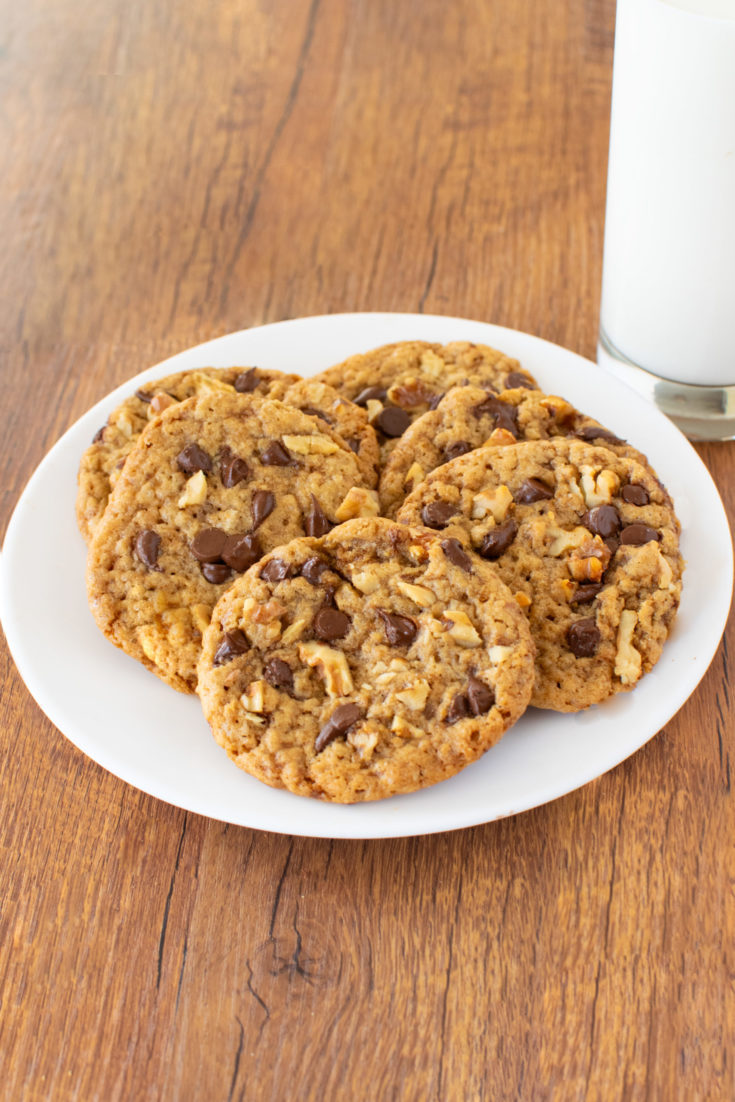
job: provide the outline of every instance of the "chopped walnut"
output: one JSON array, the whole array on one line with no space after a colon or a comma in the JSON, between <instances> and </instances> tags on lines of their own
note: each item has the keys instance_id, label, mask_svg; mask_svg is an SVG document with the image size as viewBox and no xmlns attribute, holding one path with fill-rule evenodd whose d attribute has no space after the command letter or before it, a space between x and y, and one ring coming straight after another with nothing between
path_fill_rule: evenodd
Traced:
<instances>
[{"instance_id":1,"label":"chopped walnut","mask_svg":"<svg viewBox=\"0 0 735 1102\"><path fill-rule=\"evenodd\" d=\"M197 395L215 395L225 393L235 393L235 387L216 376L211 376L207 375L202 372L194 372L190 381L194 384Z\"/></svg>"},{"instance_id":2,"label":"chopped walnut","mask_svg":"<svg viewBox=\"0 0 735 1102\"><path fill-rule=\"evenodd\" d=\"M342 652L338 651L323 644L314 641L300 644L298 650L300 660L310 667L316 668L318 674L323 678L328 695L333 698L343 696L353 691L353 682L345 656Z\"/></svg>"},{"instance_id":3,"label":"chopped walnut","mask_svg":"<svg viewBox=\"0 0 735 1102\"><path fill-rule=\"evenodd\" d=\"M266 718L253 712L245 710L242 714L242 718L249 723L258 726L264 726L266 723Z\"/></svg>"},{"instance_id":4,"label":"chopped walnut","mask_svg":"<svg viewBox=\"0 0 735 1102\"><path fill-rule=\"evenodd\" d=\"M263 604L259 604L254 602L249 614L249 618L252 622L260 624L266 624L280 618L287 610L285 606L275 598L272 598Z\"/></svg>"},{"instance_id":5,"label":"chopped walnut","mask_svg":"<svg viewBox=\"0 0 735 1102\"><path fill-rule=\"evenodd\" d=\"M593 468L582 467L581 482L586 504L591 508L600 505L609 503L612 497L620 487L620 480L614 472L608 469L603 469L596 476Z\"/></svg>"},{"instance_id":6,"label":"chopped walnut","mask_svg":"<svg viewBox=\"0 0 735 1102\"><path fill-rule=\"evenodd\" d=\"M421 733L417 728L410 724L400 715L395 715L391 724L391 730L400 737L405 738L420 737Z\"/></svg>"},{"instance_id":7,"label":"chopped walnut","mask_svg":"<svg viewBox=\"0 0 735 1102\"><path fill-rule=\"evenodd\" d=\"M408 546L407 552L408 558L416 565L421 565L428 561L429 554L425 546L419 543L415 543Z\"/></svg>"},{"instance_id":8,"label":"chopped walnut","mask_svg":"<svg viewBox=\"0 0 735 1102\"><path fill-rule=\"evenodd\" d=\"M617 647L614 671L623 684L632 684L640 678L642 667L642 656L632 644L632 637L637 621L637 615L635 611L629 610L622 610L617 636Z\"/></svg>"},{"instance_id":9,"label":"chopped walnut","mask_svg":"<svg viewBox=\"0 0 735 1102\"><path fill-rule=\"evenodd\" d=\"M509 508L513 501L512 495L507 485L501 485L494 492L482 491L473 497L472 519L481 519L491 513L496 523L500 523L506 516Z\"/></svg>"},{"instance_id":10,"label":"chopped walnut","mask_svg":"<svg viewBox=\"0 0 735 1102\"><path fill-rule=\"evenodd\" d=\"M549 395L544 397L540 403L547 410L555 421L559 424L564 424L573 420L576 412L573 406L564 399L558 396Z\"/></svg>"},{"instance_id":11,"label":"chopped walnut","mask_svg":"<svg viewBox=\"0 0 735 1102\"><path fill-rule=\"evenodd\" d=\"M432 378L440 380L446 371L446 365L443 359L430 349L422 353L420 361L422 374L427 375Z\"/></svg>"},{"instance_id":12,"label":"chopped walnut","mask_svg":"<svg viewBox=\"0 0 735 1102\"><path fill-rule=\"evenodd\" d=\"M159 392L153 396L147 408L147 416L149 420L153 418L176 403L176 399L166 392Z\"/></svg>"},{"instance_id":13,"label":"chopped walnut","mask_svg":"<svg viewBox=\"0 0 735 1102\"><path fill-rule=\"evenodd\" d=\"M300 619L295 621L284 630L281 639L282 644L285 646L292 644L300 638L307 624L307 619Z\"/></svg>"},{"instance_id":14,"label":"chopped walnut","mask_svg":"<svg viewBox=\"0 0 735 1102\"><path fill-rule=\"evenodd\" d=\"M395 583L397 589L412 601L420 607L428 607L432 605L436 599L434 594L426 587L407 582L400 578L396 578Z\"/></svg>"},{"instance_id":15,"label":"chopped walnut","mask_svg":"<svg viewBox=\"0 0 735 1102\"><path fill-rule=\"evenodd\" d=\"M504 645L497 644L488 649L488 655L490 660L493 665L497 665L507 659L512 654L512 647Z\"/></svg>"},{"instance_id":16,"label":"chopped walnut","mask_svg":"<svg viewBox=\"0 0 735 1102\"><path fill-rule=\"evenodd\" d=\"M368 729L363 725L350 730L347 736L347 740L350 744L357 752L362 759L369 760L371 759L379 737L377 731Z\"/></svg>"},{"instance_id":17,"label":"chopped walnut","mask_svg":"<svg viewBox=\"0 0 735 1102\"><path fill-rule=\"evenodd\" d=\"M131 438L135 430L135 426L132 420L130 413L127 409L123 409L117 416L114 422L115 426L121 431L126 438Z\"/></svg>"},{"instance_id":18,"label":"chopped walnut","mask_svg":"<svg viewBox=\"0 0 735 1102\"><path fill-rule=\"evenodd\" d=\"M420 711L424 708L430 689L429 684L423 680L419 680L407 689L395 692L395 697L413 711Z\"/></svg>"},{"instance_id":19,"label":"chopped walnut","mask_svg":"<svg viewBox=\"0 0 735 1102\"><path fill-rule=\"evenodd\" d=\"M465 647L473 647L481 645L482 639L466 613L460 610L450 609L443 612L441 616L451 624L448 633L456 642Z\"/></svg>"},{"instance_id":20,"label":"chopped walnut","mask_svg":"<svg viewBox=\"0 0 735 1102\"><path fill-rule=\"evenodd\" d=\"M417 484L423 480L425 472L418 462L414 462L410 467L405 475L403 485L406 487L410 485L413 486Z\"/></svg>"},{"instance_id":21,"label":"chopped walnut","mask_svg":"<svg viewBox=\"0 0 735 1102\"><path fill-rule=\"evenodd\" d=\"M486 441L484 446L499 446L512 445L516 443L516 438L509 430L502 427L496 427Z\"/></svg>"},{"instance_id":22,"label":"chopped walnut","mask_svg":"<svg viewBox=\"0 0 735 1102\"><path fill-rule=\"evenodd\" d=\"M550 556L557 557L568 551L578 548L592 537L589 530L582 526L575 527L572 531L560 529L554 524L553 519L546 525L546 534L555 537L547 552Z\"/></svg>"},{"instance_id":23,"label":"chopped walnut","mask_svg":"<svg viewBox=\"0 0 735 1102\"><path fill-rule=\"evenodd\" d=\"M580 582L599 582L611 558L611 551L598 534L574 548L567 562L569 573L574 580Z\"/></svg>"},{"instance_id":24,"label":"chopped walnut","mask_svg":"<svg viewBox=\"0 0 735 1102\"><path fill-rule=\"evenodd\" d=\"M246 710L257 713L262 713L265 709L265 695L269 685L263 680L257 680L250 683L241 697L241 703Z\"/></svg>"},{"instance_id":25,"label":"chopped walnut","mask_svg":"<svg viewBox=\"0 0 735 1102\"><path fill-rule=\"evenodd\" d=\"M207 495L207 485L206 478L203 471L199 470L187 480L184 491L178 501L178 507L183 508L189 506L202 504L205 500Z\"/></svg>"},{"instance_id":26,"label":"chopped walnut","mask_svg":"<svg viewBox=\"0 0 735 1102\"><path fill-rule=\"evenodd\" d=\"M341 450L338 444L323 434L301 435L290 435L284 434L282 439L285 446L291 453L306 455L328 455L333 454Z\"/></svg>"},{"instance_id":27,"label":"chopped walnut","mask_svg":"<svg viewBox=\"0 0 735 1102\"><path fill-rule=\"evenodd\" d=\"M380 583L379 577L374 567L366 567L365 569L354 572L351 578L351 584L362 593L367 595L374 592L378 587Z\"/></svg>"},{"instance_id":28,"label":"chopped walnut","mask_svg":"<svg viewBox=\"0 0 735 1102\"><path fill-rule=\"evenodd\" d=\"M335 512L335 518L339 523L356 518L377 516L379 512L379 499L376 491L358 487L352 487Z\"/></svg>"},{"instance_id":29,"label":"chopped walnut","mask_svg":"<svg viewBox=\"0 0 735 1102\"><path fill-rule=\"evenodd\" d=\"M404 409L413 409L423 405L428 405L436 395L434 390L426 386L422 380L415 378L409 378L393 385L387 390L387 401Z\"/></svg>"},{"instance_id":30,"label":"chopped walnut","mask_svg":"<svg viewBox=\"0 0 735 1102\"><path fill-rule=\"evenodd\" d=\"M383 410L383 403L376 399L368 399L365 406L367 413L369 422L372 423L375 419Z\"/></svg>"},{"instance_id":31,"label":"chopped walnut","mask_svg":"<svg viewBox=\"0 0 735 1102\"><path fill-rule=\"evenodd\" d=\"M562 579L559 583L565 600L571 602L576 594L577 588L570 579Z\"/></svg>"}]
</instances>

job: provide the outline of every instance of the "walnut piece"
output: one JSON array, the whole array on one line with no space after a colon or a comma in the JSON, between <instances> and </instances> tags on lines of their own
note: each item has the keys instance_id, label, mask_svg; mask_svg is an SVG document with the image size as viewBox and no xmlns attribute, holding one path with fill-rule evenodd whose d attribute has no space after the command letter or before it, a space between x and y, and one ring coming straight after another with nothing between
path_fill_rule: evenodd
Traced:
<instances>
[{"instance_id":1,"label":"walnut piece","mask_svg":"<svg viewBox=\"0 0 735 1102\"><path fill-rule=\"evenodd\" d=\"M300 638L307 624L307 619L298 619L286 628L283 632L281 639L282 644L286 646L290 645Z\"/></svg>"},{"instance_id":2,"label":"walnut piece","mask_svg":"<svg viewBox=\"0 0 735 1102\"><path fill-rule=\"evenodd\" d=\"M614 472L608 469L603 469L596 475L594 468L582 467L581 481L582 489L587 506L591 508L600 505L609 503L612 497L618 490L620 486L620 480Z\"/></svg>"},{"instance_id":3,"label":"walnut piece","mask_svg":"<svg viewBox=\"0 0 735 1102\"><path fill-rule=\"evenodd\" d=\"M176 399L166 392L157 392L153 397L148 405L147 414L148 420L152 419L159 414L176 403Z\"/></svg>"},{"instance_id":4,"label":"walnut piece","mask_svg":"<svg viewBox=\"0 0 735 1102\"><path fill-rule=\"evenodd\" d=\"M509 430L502 427L496 427L485 442L484 446L497 446L514 445L516 442L516 438Z\"/></svg>"},{"instance_id":5,"label":"walnut piece","mask_svg":"<svg viewBox=\"0 0 735 1102\"><path fill-rule=\"evenodd\" d=\"M482 519L491 513L496 523L500 523L506 516L509 508L513 501L512 495L507 485L501 485L494 491L482 491L473 497L472 519Z\"/></svg>"},{"instance_id":6,"label":"walnut piece","mask_svg":"<svg viewBox=\"0 0 735 1102\"><path fill-rule=\"evenodd\" d=\"M450 622L451 626L447 633L459 644L466 647L473 647L481 645L482 639L466 613L460 610L450 609L443 612L441 617Z\"/></svg>"},{"instance_id":7,"label":"walnut piece","mask_svg":"<svg viewBox=\"0 0 735 1102\"><path fill-rule=\"evenodd\" d=\"M641 677L642 661L641 655L632 644L632 637L637 621L637 615L635 611L629 610L622 610L617 636L617 647L614 671L624 685L631 684L637 681Z\"/></svg>"},{"instance_id":8,"label":"walnut piece","mask_svg":"<svg viewBox=\"0 0 735 1102\"><path fill-rule=\"evenodd\" d=\"M356 518L377 516L379 512L379 501L377 491L358 487L352 487L335 512L335 518L339 523Z\"/></svg>"},{"instance_id":9,"label":"walnut piece","mask_svg":"<svg viewBox=\"0 0 735 1102\"><path fill-rule=\"evenodd\" d=\"M196 394L202 396L236 392L234 386L215 376L209 376L201 372L194 372L190 381L194 384Z\"/></svg>"},{"instance_id":10,"label":"walnut piece","mask_svg":"<svg viewBox=\"0 0 735 1102\"><path fill-rule=\"evenodd\" d=\"M582 583L589 582L595 583L600 581L609 563L611 556L611 551L598 534L574 548L567 562L569 573L574 580Z\"/></svg>"},{"instance_id":11,"label":"walnut piece","mask_svg":"<svg viewBox=\"0 0 735 1102\"><path fill-rule=\"evenodd\" d=\"M391 724L391 730L401 738L421 737L421 732L416 728L410 724L400 715L395 715Z\"/></svg>"},{"instance_id":12,"label":"walnut piece","mask_svg":"<svg viewBox=\"0 0 735 1102\"><path fill-rule=\"evenodd\" d=\"M424 382L420 379L413 377L394 384L387 390L387 400L392 404L399 406L404 409L413 409L423 405L428 405L436 395L434 390L426 386Z\"/></svg>"},{"instance_id":13,"label":"walnut piece","mask_svg":"<svg viewBox=\"0 0 735 1102\"><path fill-rule=\"evenodd\" d=\"M241 702L244 708L248 711L257 713L261 713L265 711L265 694L268 688L267 683L262 680L257 680L250 683L241 697Z\"/></svg>"},{"instance_id":14,"label":"walnut piece","mask_svg":"<svg viewBox=\"0 0 735 1102\"><path fill-rule=\"evenodd\" d=\"M352 585L365 595L375 592L380 583L379 577L374 567L367 567L360 571L355 571L351 578Z\"/></svg>"},{"instance_id":15,"label":"walnut piece","mask_svg":"<svg viewBox=\"0 0 735 1102\"><path fill-rule=\"evenodd\" d=\"M446 372L446 365L443 359L430 349L421 354L420 362L422 374L427 375L432 378L441 379L442 375Z\"/></svg>"},{"instance_id":16,"label":"walnut piece","mask_svg":"<svg viewBox=\"0 0 735 1102\"><path fill-rule=\"evenodd\" d=\"M184 491L178 501L178 507L183 508L189 506L202 504L205 500L207 495L207 485L206 478L203 471L199 470L188 479L185 485Z\"/></svg>"},{"instance_id":17,"label":"walnut piece","mask_svg":"<svg viewBox=\"0 0 735 1102\"><path fill-rule=\"evenodd\" d=\"M432 605L436 599L435 595L426 587L407 582L400 578L396 578L395 582L396 588L413 602L420 607L428 607Z\"/></svg>"},{"instance_id":18,"label":"walnut piece","mask_svg":"<svg viewBox=\"0 0 735 1102\"><path fill-rule=\"evenodd\" d=\"M423 680L419 680L407 689L394 692L395 697L413 711L420 711L424 708L430 689L429 684Z\"/></svg>"},{"instance_id":19,"label":"walnut piece","mask_svg":"<svg viewBox=\"0 0 735 1102\"><path fill-rule=\"evenodd\" d=\"M127 409L123 409L118 415L115 421L113 422L117 428L121 431L126 438L131 438L135 428L130 413Z\"/></svg>"},{"instance_id":20,"label":"walnut piece","mask_svg":"<svg viewBox=\"0 0 735 1102\"><path fill-rule=\"evenodd\" d=\"M285 446L290 452L305 455L329 455L341 451L340 447L336 442L321 434L303 435L292 435L284 434L282 438Z\"/></svg>"},{"instance_id":21,"label":"walnut piece","mask_svg":"<svg viewBox=\"0 0 735 1102\"><path fill-rule=\"evenodd\" d=\"M418 462L414 462L407 471L403 483L404 487L417 485L424 477L424 471Z\"/></svg>"},{"instance_id":22,"label":"walnut piece","mask_svg":"<svg viewBox=\"0 0 735 1102\"><path fill-rule=\"evenodd\" d=\"M191 605L191 614L195 625L199 631L203 634L206 629L209 625L211 618L212 609L209 605L202 603Z\"/></svg>"},{"instance_id":23,"label":"walnut piece","mask_svg":"<svg viewBox=\"0 0 735 1102\"><path fill-rule=\"evenodd\" d=\"M324 681L326 690L330 697L337 698L353 691L353 683L345 655L341 652L322 644L312 641L305 643L299 644L298 651L300 660L309 666L315 668Z\"/></svg>"}]
</instances>

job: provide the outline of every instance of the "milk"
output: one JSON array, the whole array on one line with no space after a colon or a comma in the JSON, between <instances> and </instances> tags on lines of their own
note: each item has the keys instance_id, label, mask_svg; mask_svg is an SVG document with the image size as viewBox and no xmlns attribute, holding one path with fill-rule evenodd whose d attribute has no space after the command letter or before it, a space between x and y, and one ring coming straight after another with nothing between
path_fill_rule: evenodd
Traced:
<instances>
[{"instance_id":1,"label":"milk","mask_svg":"<svg viewBox=\"0 0 735 1102\"><path fill-rule=\"evenodd\" d=\"M680 382L725 386L735 383L735 0L618 0L615 47L601 317L601 326L609 342L633 362L658 375Z\"/></svg>"}]
</instances>

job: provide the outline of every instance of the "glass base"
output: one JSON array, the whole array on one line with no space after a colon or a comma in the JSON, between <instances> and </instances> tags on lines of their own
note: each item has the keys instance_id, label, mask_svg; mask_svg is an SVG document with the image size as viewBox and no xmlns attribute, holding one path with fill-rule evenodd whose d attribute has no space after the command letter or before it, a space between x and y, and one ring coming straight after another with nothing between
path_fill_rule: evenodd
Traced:
<instances>
[{"instance_id":1,"label":"glass base","mask_svg":"<svg viewBox=\"0 0 735 1102\"><path fill-rule=\"evenodd\" d=\"M598 346L598 363L651 401L676 424L689 439L703 441L721 441L735 439L735 385L724 386L691 385L662 378L637 365L616 348L601 327Z\"/></svg>"}]
</instances>

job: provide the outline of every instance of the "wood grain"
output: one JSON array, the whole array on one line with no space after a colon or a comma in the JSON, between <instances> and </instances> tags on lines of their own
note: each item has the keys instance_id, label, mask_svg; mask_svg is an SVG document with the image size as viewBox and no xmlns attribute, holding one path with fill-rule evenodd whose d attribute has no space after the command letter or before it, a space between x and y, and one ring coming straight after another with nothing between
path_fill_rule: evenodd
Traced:
<instances>
[{"instance_id":1,"label":"wood grain","mask_svg":"<svg viewBox=\"0 0 735 1102\"><path fill-rule=\"evenodd\" d=\"M728 1100L735 1096L734 823L730 757L735 729L731 617L725 642L699 689L665 730L633 758L581 791L516 818L448 835L370 843L300 839L228 827L167 806L130 789L83 757L40 713L2 650L2 785L0 1097L16 1099L349 1100ZM538 334L594 358L599 299L614 11L613 0L498 1L215 0L211 3L0 0L3 162L0 178L0 340L4 426L0 444L0 532L33 468L67 426L114 385L179 349L238 328L295 316L364 309L422 311L485 319ZM699 448L735 517L732 444Z\"/></svg>"}]
</instances>

